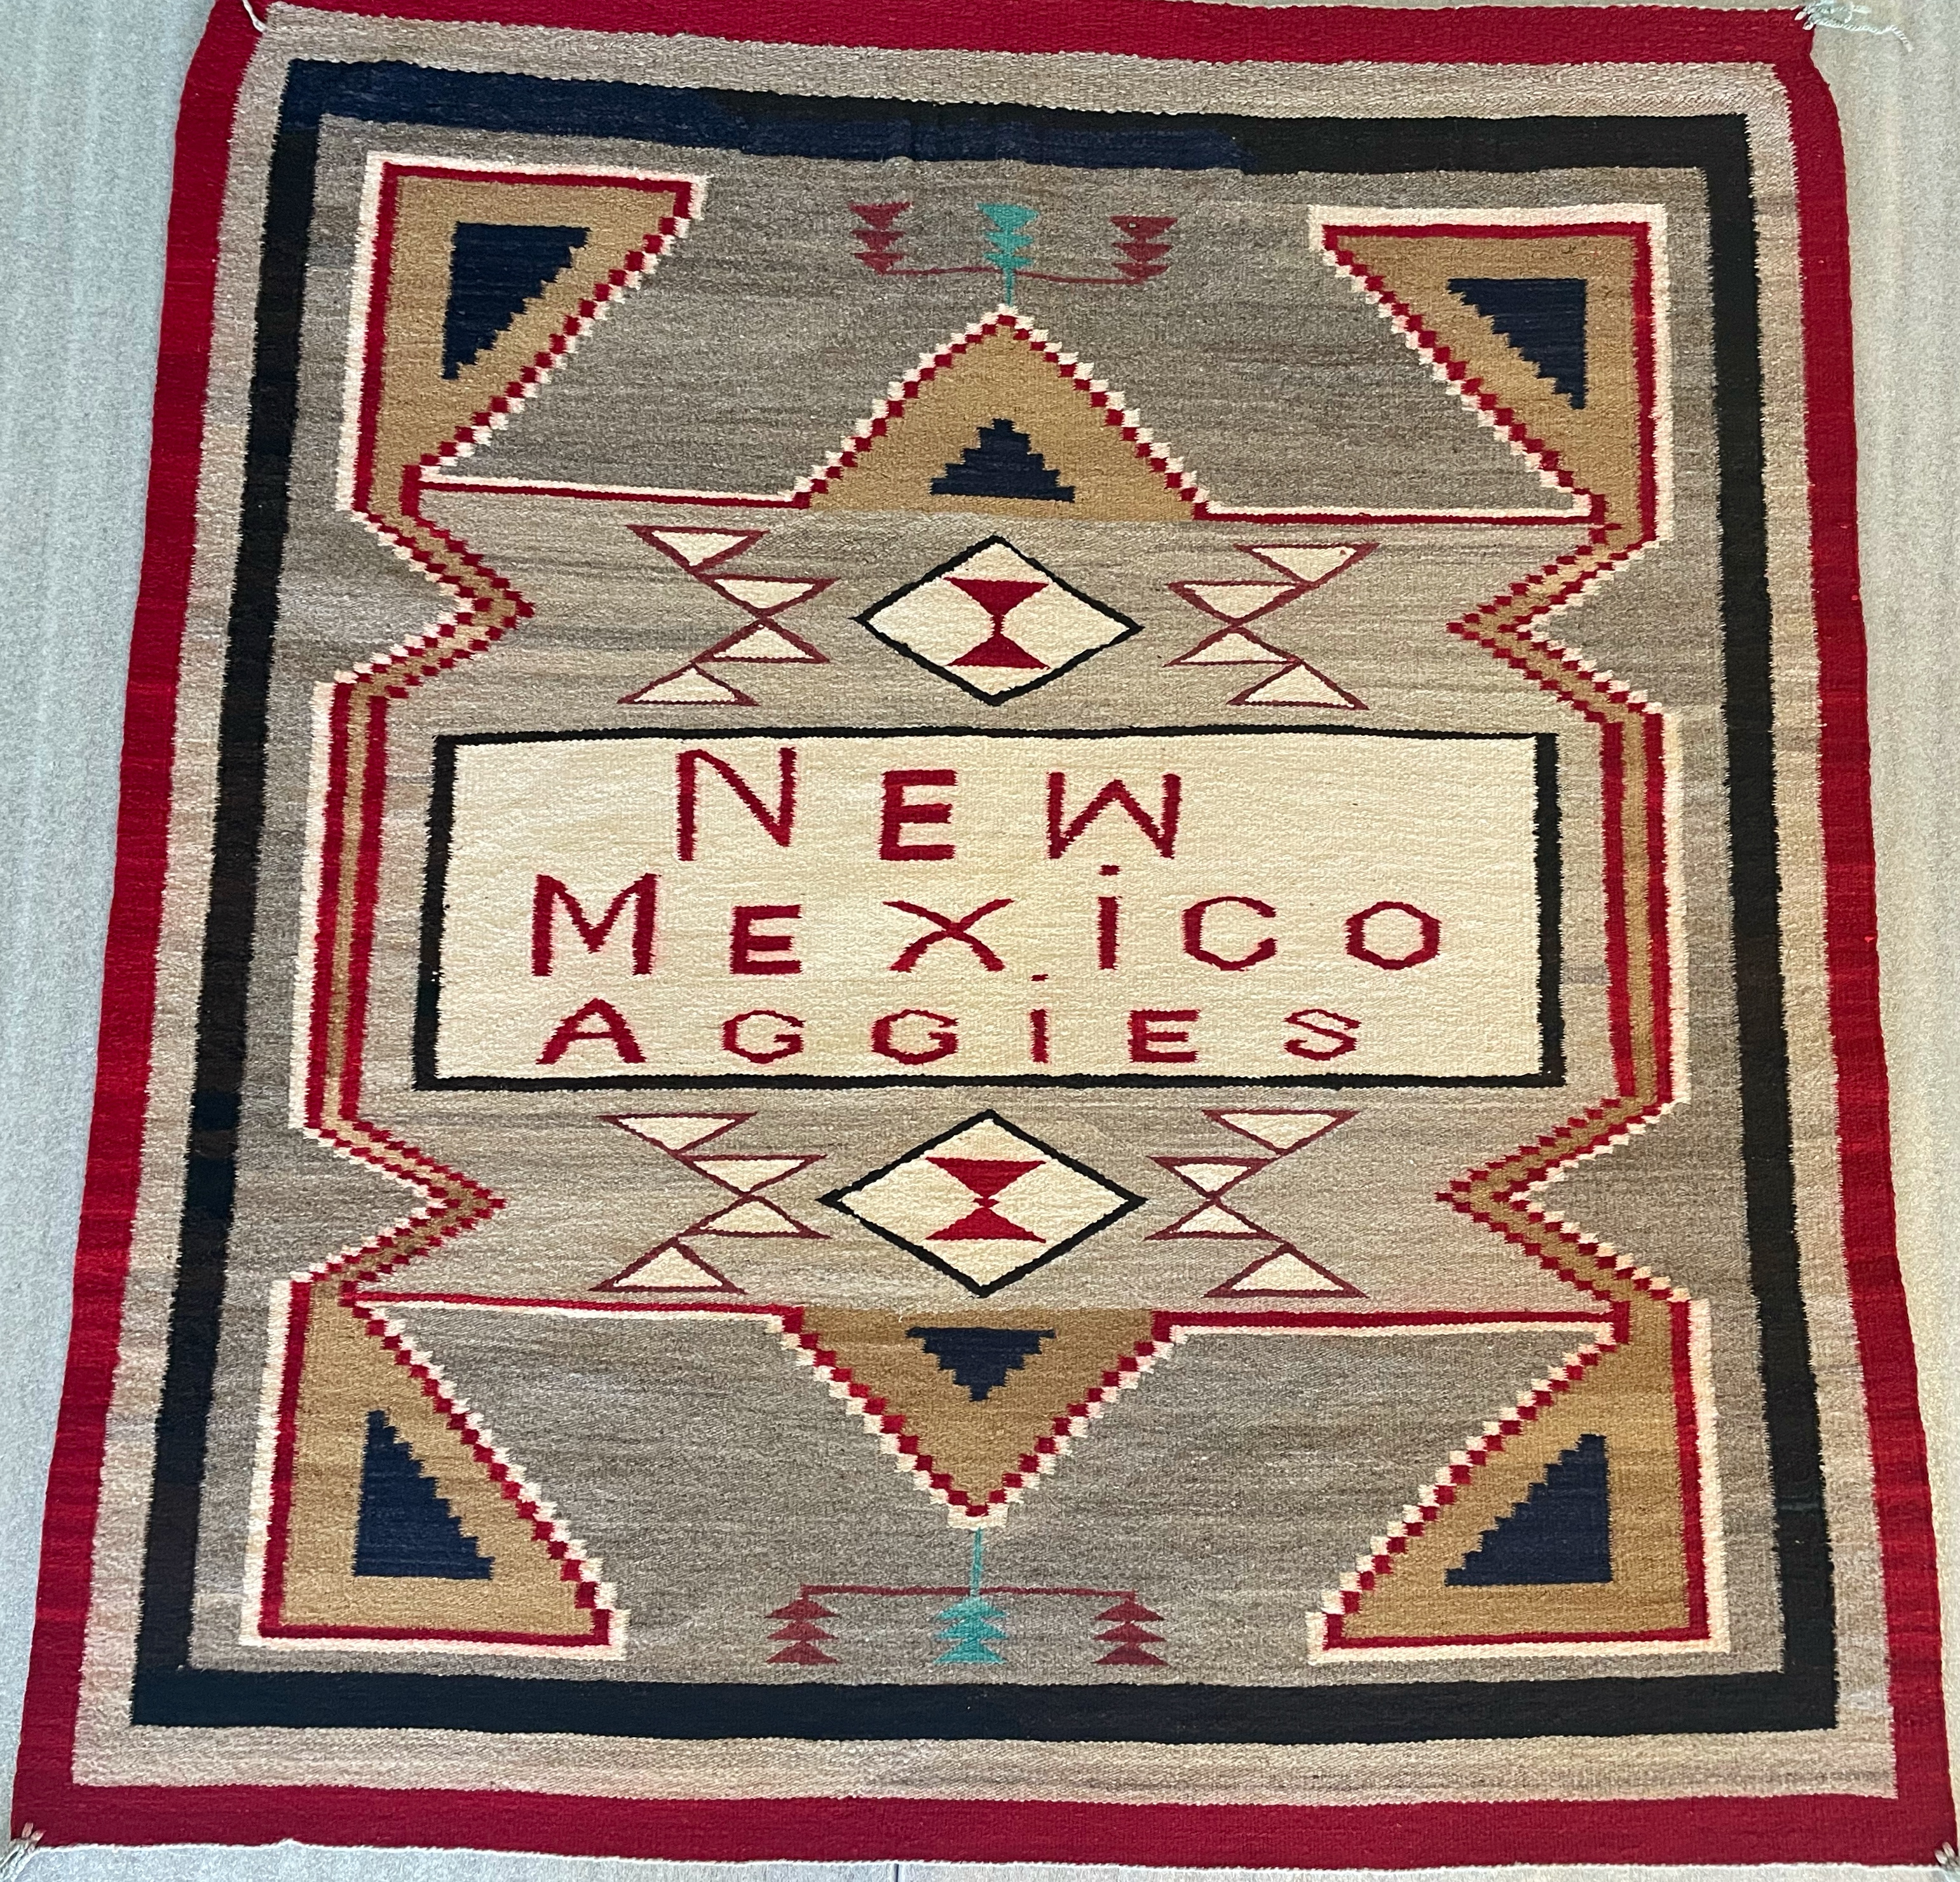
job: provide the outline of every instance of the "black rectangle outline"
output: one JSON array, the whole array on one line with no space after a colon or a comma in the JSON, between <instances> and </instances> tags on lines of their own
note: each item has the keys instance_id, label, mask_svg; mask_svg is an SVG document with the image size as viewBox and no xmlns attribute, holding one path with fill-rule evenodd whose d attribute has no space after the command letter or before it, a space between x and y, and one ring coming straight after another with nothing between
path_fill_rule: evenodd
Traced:
<instances>
[{"instance_id":1,"label":"black rectangle outline","mask_svg":"<svg viewBox=\"0 0 1960 1882\"><path fill-rule=\"evenodd\" d=\"M1008 1087L1036 1089L1381 1088L1420 1086L1505 1088L1558 1086L1565 1078L1560 988L1562 920L1556 734L1547 732L1480 732L1353 725L1171 725L1105 729L973 726L692 729L637 726L437 736L434 749L412 1045L413 1084L417 1090L513 1091L752 1089L814 1090ZM1530 1073L1464 1075L1301 1073L1281 1075L1078 1073L954 1076L899 1073L865 1076L734 1073L693 1076L622 1073L600 1076L526 1077L485 1074L438 1075L435 1068L441 985L441 941L453 822L454 773L457 748L476 745L665 739L705 744L732 738L774 739L940 738L1103 739L1153 736L1341 737L1461 741L1528 740L1534 742L1534 877L1538 909L1539 1069Z\"/></svg>"},{"instance_id":2,"label":"black rectangle outline","mask_svg":"<svg viewBox=\"0 0 1960 1882\"><path fill-rule=\"evenodd\" d=\"M946 1737L1298 1744L1825 1729L1838 1717L1835 1617L1819 1424L1799 1267L1781 959L1756 243L1747 121L1743 116L1236 119L704 92L375 62L292 64L268 182L238 552L221 715L212 884L205 942L180 1254L157 1431L130 1717L138 1725L393 1728L677 1737ZM845 1687L743 1683L709 1686L457 1674L230 1671L190 1664L199 1506L231 1210L263 783L267 693L285 530L303 300L320 116L551 133L575 98L584 132L776 152L799 125L831 136L830 155L994 156L1106 168L1139 164L1274 173L1671 168L1699 171L1709 202L1732 929L1740 1050L1745 1213L1758 1324L1783 1662L1780 1671L1278 1689L1199 1686ZM1090 132L1092 154L1052 148Z\"/></svg>"}]
</instances>

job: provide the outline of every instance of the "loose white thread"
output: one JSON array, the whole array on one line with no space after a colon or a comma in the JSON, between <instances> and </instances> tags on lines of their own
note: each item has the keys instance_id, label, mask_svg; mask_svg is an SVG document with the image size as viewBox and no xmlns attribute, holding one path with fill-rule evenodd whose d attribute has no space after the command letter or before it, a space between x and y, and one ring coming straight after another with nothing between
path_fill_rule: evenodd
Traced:
<instances>
[{"instance_id":1,"label":"loose white thread","mask_svg":"<svg viewBox=\"0 0 1960 1882\"><path fill-rule=\"evenodd\" d=\"M250 0L240 0L248 19L256 30L262 33L267 30L267 21L254 11Z\"/></svg>"},{"instance_id":2,"label":"loose white thread","mask_svg":"<svg viewBox=\"0 0 1960 1882\"><path fill-rule=\"evenodd\" d=\"M1910 51L1912 43L1899 26L1892 24L1868 24L1873 8L1850 0L1804 0L1796 14L1799 23L1809 30L1824 28L1898 38Z\"/></svg>"}]
</instances>

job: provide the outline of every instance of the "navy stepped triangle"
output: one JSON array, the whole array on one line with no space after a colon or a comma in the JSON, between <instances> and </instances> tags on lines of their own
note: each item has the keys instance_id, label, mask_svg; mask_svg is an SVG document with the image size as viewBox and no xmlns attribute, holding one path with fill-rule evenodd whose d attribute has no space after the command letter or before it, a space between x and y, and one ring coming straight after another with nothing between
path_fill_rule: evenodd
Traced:
<instances>
[{"instance_id":1,"label":"navy stepped triangle","mask_svg":"<svg viewBox=\"0 0 1960 1882\"><path fill-rule=\"evenodd\" d=\"M357 1524L353 1572L355 1575L473 1580L491 1579L493 1559L482 1553L475 1539L462 1533L461 1525L416 1458L380 1410L369 1411Z\"/></svg>"},{"instance_id":2,"label":"navy stepped triangle","mask_svg":"<svg viewBox=\"0 0 1960 1882\"><path fill-rule=\"evenodd\" d=\"M1053 1330L975 1327L916 1327L908 1330L907 1337L916 1340L975 1402L982 1401L1040 1350L1043 1340L1055 1337Z\"/></svg>"},{"instance_id":3,"label":"navy stepped triangle","mask_svg":"<svg viewBox=\"0 0 1960 1882\"><path fill-rule=\"evenodd\" d=\"M1587 284L1584 278L1460 278L1449 281L1449 290L1470 304L1577 409L1584 409L1586 401L1586 332Z\"/></svg>"},{"instance_id":4,"label":"navy stepped triangle","mask_svg":"<svg viewBox=\"0 0 1960 1882\"><path fill-rule=\"evenodd\" d=\"M1521 1502L1484 1532L1478 1547L1445 1575L1446 1585L1455 1586L1503 1586L1605 1582L1612 1580L1607 1452L1605 1438L1589 1433L1560 1454Z\"/></svg>"},{"instance_id":5,"label":"navy stepped triangle","mask_svg":"<svg viewBox=\"0 0 1960 1882\"><path fill-rule=\"evenodd\" d=\"M517 225L464 222L456 224L453 238L450 286L444 333L443 376L453 380L495 342L526 305L569 265L573 253L587 240L588 229L573 226Z\"/></svg>"},{"instance_id":6,"label":"navy stepped triangle","mask_svg":"<svg viewBox=\"0 0 1960 1882\"><path fill-rule=\"evenodd\" d=\"M932 494L959 496L1017 498L1072 503L1074 487L1061 485L1058 475L1032 447L1032 440L1007 418L998 418L979 429L975 445L968 447L958 462L949 463L929 487Z\"/></svg>"}]
</instances>

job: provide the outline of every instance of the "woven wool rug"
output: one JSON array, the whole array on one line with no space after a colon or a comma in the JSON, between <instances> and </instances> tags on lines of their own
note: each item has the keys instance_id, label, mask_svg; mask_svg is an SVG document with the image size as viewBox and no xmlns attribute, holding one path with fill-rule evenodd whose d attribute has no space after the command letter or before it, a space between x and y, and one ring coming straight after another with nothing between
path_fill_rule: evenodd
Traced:
<instances>
[{"instance_id":1,"label":"woven wool rug","mask_svg":"<svg viewBox=\"0 0 1960 1882\"><path fill-rule=\"evenodd\" d=\"M1732 11L852 6L840 0L336 0L251 14L225 0L193 69L183 119L94 1152L17 1813L55 1842L303 1841L720 1858L943 1857L1285 1865L1927 1859L1950 1833L1923 1451L1890 1228L1856 575L1844 207L1831 108L1793 19Z\"/></svg>"}]
</instances>

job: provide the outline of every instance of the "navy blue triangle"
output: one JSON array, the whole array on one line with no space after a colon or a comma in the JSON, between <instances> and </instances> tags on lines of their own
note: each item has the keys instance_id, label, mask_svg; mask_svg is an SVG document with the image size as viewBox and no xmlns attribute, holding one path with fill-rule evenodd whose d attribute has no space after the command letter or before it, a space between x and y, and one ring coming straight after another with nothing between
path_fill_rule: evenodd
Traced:
<instances>
[{"instance_id":1,"label":"navy blue triangle","mask_svg":"<svg viewBox=\"0 0 1960 1882\"><path fill-rule=\"evenodd\" d=\"M1032 440L1007 418L998 418L978 430L976 443L966 448L959 461L948 463L929 487L932 494L963 496L1019 498L1072 503L1074 488L1061 485L1058 474L1032 447Z\"/></svg>"},{"instance_id":2,"label":"navy blue triangle","mask_svg":"<svg viewBox=\"0 0 1960 1882\"><path fill-rule=\"evenodd\" d=\"M1579 410L1586 403L1586 329L1587 283L1584 278L1459 278L1450 280L1448 288L1486 318L1497 332Z\"/></svg>"},{"instance_id":3,"label":"navy blue triangle","mask_svg":"<svg viewBox=\"0 0 1960 1882\"><path fill-rule=\"evenodd\" d=\"M1041 1349L1043 1340L1055 1337L1053 1330L976 1327L916 1327L908 1330L907 1337L916 1340L975 1402L982 1401Z\"/></svg>"},{"instance_id":4,"label":"navy blue triangle","mask_svg":"<svg viewBox=\"0 0 1960 1882\"><path fill-rule=\"evenodd\" d=\"M525 306L569 265L574 251L587 240L588 229L569 226L514 225L462 222L453 230L450 285L444 333L443 377L453 380L494 342Z\"/></svg>"},{"instance_id":5,"label":"navy blue triangle","mask_svg":"<svg viewBox=\"0 0 1960 1882\"><path fill-rule=\"evenodd\" d=\"M368 1413L352 1572L356 1575L479 1580L491 1578L493 1559L482 1553L475 1539L462 1533L461 1525L412 1451L380 1410Z\"/></svg>"},{"instance_id":6,"label":"navy blue triangle","mask_svg":"<svg viewBox=\"0 0 1960 1882\"><path fill-rule=\"evenodd\" d=\"M1612 1580L1606 1442L1601 1435L1588 1434L1562 1453L1519 1503L1484 1533L1478 1546L1444 1576L1446 1585L1455 1586L1526 1585L1605 1582Z\"/></svg>"}]
</instances>

